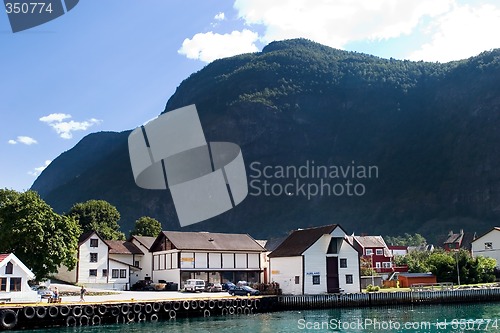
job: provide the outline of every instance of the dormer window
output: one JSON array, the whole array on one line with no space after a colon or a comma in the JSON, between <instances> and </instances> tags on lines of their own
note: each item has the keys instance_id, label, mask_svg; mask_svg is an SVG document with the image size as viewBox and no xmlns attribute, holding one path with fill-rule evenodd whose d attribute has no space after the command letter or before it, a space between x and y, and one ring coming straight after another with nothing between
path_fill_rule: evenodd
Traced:
<instances>
[{"instance_id":1,"label":"dormer window","mask_svg":"<svg viewBox=\"0 0 500 333\"><path fill-rule=\"evenodd\" d=\"M6 265L5 270L5 274L13 274L13 266L12 262L8 262Z\"/></svg>"},{"instance_id":2,"label":"dormer window","mask_svg":"<svg viewBox=\"0 0 500 333\"><path fill-rule=\"evenodd\" d=\"M327 252L327 254L338 254L339 245L339 241L341 242L342 240L338 238L334 238L332 237L329 244Z\"/></svg>"}]
</instances>

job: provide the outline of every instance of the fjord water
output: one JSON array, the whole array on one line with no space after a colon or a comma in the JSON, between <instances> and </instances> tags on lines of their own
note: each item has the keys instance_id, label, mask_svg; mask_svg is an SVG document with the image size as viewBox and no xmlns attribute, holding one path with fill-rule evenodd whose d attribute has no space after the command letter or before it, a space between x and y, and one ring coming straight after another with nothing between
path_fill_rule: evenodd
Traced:
<instances>
[{"instance_id":1,"label":"fjord water","mask_svg":"<svg viewBox=\"0 0 500 333\"><path fill-rule=\"evenodd\" d=\"M447 332L500 332L500 303L480 303L473 304L426 305L418 306L361 308L352 308L298 311L290 311L248 315L238 315L223 317L197 318L179 318L175 320L150 323L136 323L90 327L58 328L37 330L32 332L47 333L72 333L89 332L98 333L102 332L111 333L148 333L153 332L178 333L248 333L261 332L266 333L319 332L361 332L365 333L382 332L442 333Z\"/></svg>"}]
</instances>

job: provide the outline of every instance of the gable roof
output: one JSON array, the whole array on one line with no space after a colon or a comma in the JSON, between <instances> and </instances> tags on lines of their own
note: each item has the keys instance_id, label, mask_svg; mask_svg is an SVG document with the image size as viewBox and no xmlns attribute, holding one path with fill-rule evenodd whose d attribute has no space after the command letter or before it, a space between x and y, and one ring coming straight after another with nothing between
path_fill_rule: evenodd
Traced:
<instances>
[{"instance_id":1,"label":"gable roof","mask_svg":"<svg viewBox=\"0 0 500 333\"><path fill-rule=\"evenodd\" d=\"M150 250L153 244L156 239L156 237L144 236L140 236L134 235L129 238L130 243L131 241L132 243L132 239L136 239L138 242L149 250Z\"/></svg>"},{"instance_id":2,"label":"gable roof","mask_svg":"<svg viewBox=\"0 0 500 333\"><path fill-rule=\"evenodd\" d=\"M143 255L144 253L134 244L132 242L119 240L105 240L105 242L109 247L109 253L112 254L139 254Z\"/></svg>"},{"instance_id":3,"label":"gable roof","mask_svg":"<svg viewBox=\"0 0 500 333\"><path fill-rule=\"evenodd\" d=\"M94 235L96 236L103 241L104 241L104 238L99 235L96 231L91 230L84 233L79 237L78 244L80 245L84 243L90 238Z\"/></svg>"},{"instance_id":4,"label":"gable roof","mask_svg":"<svg viewBox=\"0 0 500 333\"><path fill-rule=\"evenodd\" d=\"M340 226L336 224L333 224L324 226L311 228L295 230L273 251L267 257L284 257L299 256L318 240L321 236L327 234L331 234L338 226L340 229Z\"/></svg>"},{"instance_id":5,"label":"gable roof","mask_svg":"<svg viewBox=\"0 0 500 333\"><path fill-rule=\"evenodd\" d=\"M156 239L151 248L151 252L166 238L179 250L194 250L217 251L254 251L263 252L266 250L247 234L232 234L220 233L198 232L163 231Z\"/></svg>"},{"instance_id":6,"label":"gable roof","mask_svg":"<svg viewBox=\"0 0 500 333\"><path fill-rule=\"evenodd\" d=\"M483 234L478 237L475 238L472 242L472 243L478 241L480 239L493 231L500 231L500 227L493 227L493 228L489 230Z\"/></svg>"},{"instance_id":7,"label":"gable roof","mask_svg":"<svg viewBox=\"0 0 500 333\"><path fill-rule=\"evenodd\" d=\"M35 274L26 266L24 264L21 260L14 255L14 253L10 253L8 254L0 254L0 267L2 267L8 263L8 262L13 261L24 271L29 279L33 279L35 278Z\"/></svg>"},{"instance_id":8,"label":"gable roof","mask_svg":"<svg viewBox=\"0 0 500 333\"><path fill-rule=\"evenodd\" d=\"M357 242L363 249L368 248L383 248L385 258L386 257L391 257L393 256L382 236L349 236L348 238L351 244L353 240Z\"/></svg>"}]
</instances>

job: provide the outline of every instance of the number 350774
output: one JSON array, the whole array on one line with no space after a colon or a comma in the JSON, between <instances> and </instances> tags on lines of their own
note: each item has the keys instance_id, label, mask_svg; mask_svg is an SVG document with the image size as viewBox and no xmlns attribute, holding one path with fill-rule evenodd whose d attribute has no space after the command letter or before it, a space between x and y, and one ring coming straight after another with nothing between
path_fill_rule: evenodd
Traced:
<instances>
[{"instance_id":1,"label":"number 350774","mask_svg":"<svg viewBox=\"0 0 500 333\"><path fill-rule=\"evenodd\" d=\"M21 3L15 2L9 3L11 2L6 2L5 5L7 14L33 14L52 13L52 3L36 2L31 2L29 3L25 2Z\"/></svg>"}]
</instances>

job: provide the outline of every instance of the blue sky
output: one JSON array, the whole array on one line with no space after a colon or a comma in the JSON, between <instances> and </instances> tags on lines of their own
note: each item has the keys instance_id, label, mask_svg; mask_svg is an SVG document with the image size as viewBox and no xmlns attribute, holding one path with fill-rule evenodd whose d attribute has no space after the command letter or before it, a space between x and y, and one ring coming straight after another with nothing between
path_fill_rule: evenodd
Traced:
<instances>
[{"instance_id":1,"label":"blue sky","mask_svg":"<svg viewBox=\"0 0 500 333\"><path fill-rule=\"evenodd\" d=\"M446 62L466 58L500 46L500 0L494 0L248 0L110 0L102 1L82 0L72 11L50 22L22 32L12 33L6 13L0 14L0 188L12 188L20 191L28 189L44 167L62 153L70 149L88 133L100 131L121 131L135 128L158 115L181 81L215 59L242 53L260 51L264 45L274 40L303 37L334 47L389 58Z\"/></svg>"}]
</instances>

